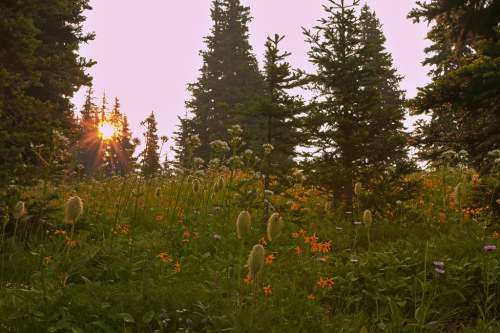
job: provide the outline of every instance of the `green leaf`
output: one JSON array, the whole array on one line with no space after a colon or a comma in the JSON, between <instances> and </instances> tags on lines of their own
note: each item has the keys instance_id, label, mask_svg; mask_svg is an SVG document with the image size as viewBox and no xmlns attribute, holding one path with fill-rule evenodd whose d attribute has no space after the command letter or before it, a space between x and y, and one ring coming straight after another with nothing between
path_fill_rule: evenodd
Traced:
<instances>
[{"instance_id":1,"label":"green leaf","mask_svg":"<svg viewBox=\"0 0 500 333\"><path fill-rule=\"evenodd\" d=\"M154 311L150 311L146 313L142 316L142 322L145 324L149 324L149 323L153 318L155 313Z\"/></svg>"},{"instance_id":2,"label":"green leaf","mask_svg":"<svg viewBox=\"0 0 500 333\"><path fill-rule=\"evenodd\" d=\"M83 329L75 327L73 327L72 330L73 333L85 333L85 331Z\"/></svg>"},{"instance_id":3,"label":"green leaf","mask_svg":"<svg viewBox=\"0 0 500 333\"><path fill-rule=\"evenodd\" d=\"M115 331L110 327L103 322L101 321L96 321L91 324L93 324L99 327L106 333L114 333Z\"/></svg>"},{"instance_id":4,"label":"green leaf","mask_svg":"<svg viewBox=\"0 0 500 333\"><path fill-rule=\"evenodd\" d=\"M122 313L117 315L119 316L117 317L122 317L125 322L134 323L135 323L135 321L132 315L128 313Z\"/></svg>"},{"instance_id":5,"label":"green leaf","mask_svg":"<svg viewBox=\"0 0 500 333\"><path fill-rule=\"evenodd\" d=\"M424 306L420 306L420 307L416 309L415 313L415 317L418 323L423 324L425 319L425 308Z\"/></svg>"}]
</instances>

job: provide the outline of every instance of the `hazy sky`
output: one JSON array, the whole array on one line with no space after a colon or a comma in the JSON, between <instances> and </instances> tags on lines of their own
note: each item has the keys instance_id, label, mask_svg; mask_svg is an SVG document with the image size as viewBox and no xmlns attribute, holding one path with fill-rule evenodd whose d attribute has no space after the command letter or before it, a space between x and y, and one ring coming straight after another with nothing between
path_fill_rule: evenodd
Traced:
<instances>
[{"instance_id":1,"label":"hazy sky","mask_svg":"<svg viewBox=\"0 0 500 333\"><path fill-rule=\"evenodd\" d=\"M177 116L186 114L184 103L191 96L186 90L186 84L196 82L202 63L199 51L204 48L203 37L210 34L211 21L210 12L211 0L145 0L140 2L129 0L90 0L93 10L86 12L87 20L84 25L85 31L93 31L97 34L95 40L81 47L80 55L98 61L89 71L93 78L93 83L98 106L104 89L111 105L116 95L120 99L122 112L127 113L133 133L142 140L143 127L139 124L153 109L158 123L158 134L171 137L178 123ZM287 59L293 67L312 72L314 68L308 61L309 45L305 42L302 27L310 30L325 13L321 5L327 4L327 0L241 0L242 4L250 7L253 19L249 26L251 44L261 66L263 58L265 41L268 35L280 34L286 36L280 48L293 54ZM392 55L399 74L405 77L401 87L407 91L407 97L415 96L417 89L430 81L426 74L428 69L421 66L424 56L423 50L429 43L424 39L428 28L425 23L415 24L406 19L407 14L415 5L415 0L367 0L368 4L380 20L387 40L386 47ZM84 89L72 99L79 111L84 100ZM169 139L169 145L174 143Z\"/></svg>"}]
</instances>

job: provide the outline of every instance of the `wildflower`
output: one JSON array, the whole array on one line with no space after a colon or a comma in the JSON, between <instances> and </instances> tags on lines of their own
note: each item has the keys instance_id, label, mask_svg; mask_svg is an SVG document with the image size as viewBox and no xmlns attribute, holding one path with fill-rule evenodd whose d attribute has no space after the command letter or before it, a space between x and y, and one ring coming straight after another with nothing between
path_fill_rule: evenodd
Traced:
<instances>
[{"instance_id":1,"label":"wildflower","mask_svg":"<svg viewBox=\"0 0 500 333\"><path fill-rule=\"evenodd\" d=\"M51 262L52 261L51 257L45 257L44 260L45 260L47 264Z\"/></svg>"},{"instance_id":2,"label":"wildflower","mask_svg":"<svg viewBox=\"0 0 500 333\"><path fill-rule=\"evenodd\" d=\"M337 228L335 229L340 231L344 229L341 227L335 227Z\"/></svg>"},{"instance_id":3,"label":"wildflower","mask_svg":"<svg viewBox=\"0 0 500 333\"><path fill-rule=\"evenodd\" d=\"M279 213L273 213L269 219L267 223L267 231L268 239L271 241L276 239L280 236L283 223L283 220Z\"/></svg>"},{"instance_id":4,"label":"wildflower","mask_svg":"<svg viewBox=\"0 0 500 333\"><path fill-rule=\"evenodd\" d=\"M25 206L23 201L19 201L15 206L12 214L13 214L14 219L16 219L16 220L22 217L25 213Z\"/></svg>"},{"instance_id":5,"label":"wildflower","mask_svg":"<svg viewBox=\"0 0 500 333\"><path fill-rule=\"evenodd\" d=\"M350 259L350 262L353 263L357 263L358 261L358 259Z\"/></svg>"},{"instance_id":6,"label":"wildflower","mask_svg":"<svg viewBox=\"0 0 500 333\"><path fill-rule=\"evenodd\" d=\"M494 239L498 238L499 234L497 231L494 231L492 237Z\"/></svg>"},{"instance_id":7,"label":"wildflower","mask_svg":"<svg viewBox=\"0 0 500 333\"><path fill-rule=\"evenodd\" d=\"M300 208L300 205L297 203L293 203L291 207L291 210L296 211Z\"/></svg>"},{"instance_id":8,"label":"wildflower","mask_svg":"<svg viewBox=\"0 0 500 333\"><path fill-rule=\"evenodd\" d=\"M263 144L264 154L267 155L274 149L273 145L266 143L267 144Z\"/></svg>"},{"instance_id":9,"label":"wildflower","mask_svg":"<svg viewBox=\"0 0 500 333\"><path fill-rule=\"evenodd\" d=\"M55 229L54 234L59 234L59 233L64 235L65 233L66 235L66 231L62 230L56 230Z\"/></svg>"},{"instance_id":10,"label":"wildflower","mask_svg":"<svg viewBox=\"0 0 500 333\"><path fill-rule=\"evenodd\" d=\"M156 217L157 222L158 221L162 221L163 220L163 216L159 215L157 216Z\"/></svg>"},{"instance_id":11,"label":"wildflower","mask_svg":"<svg viewBox=\"0 0 500 333\"><path fill-rule=\"evenodd\" d=\"M295 249L297 254L300 255L298 254L302 253L302 251L298 245Z\"/></svg>"},{"instance_id":12,"label":"wildflower","mask_svg":"<svg viewBox=\"0 0 500 333\"><path fill-rule=\"evenodd\" d=\"M249 276L248 274L246 279L244 279L244 282L248 285L252 284L254 280L252 276L251 278L250 275Z\"/></svg>"},{"instance_id":13,"label":"wildflower","mask_svg":"<svg viewBox=\"0 0 500 333\"><path fill-rule=\"evenodd\" d=\"M217 234L214 234L213 237L215 239L221 239L221 236Z\"/></svg>"},{"instance_id":14,"label":"wildflower","mask_svg":"<svg viewBox=\"0 0 500 333\"><path fill-rule=\"evenodd\" d=\"M325 207L324 208L326 212L331 212L332 210L333 205L332 201L328 201L325 203Z\"/></svg>"},{"instance_id":15,"label":"wildflower","mask_svg":"<svg viewBox=\"0 0 500 333\"><path fill-rule=\"evenodd\" d=\"M272 292L270 288L270 284L269 283L267 287L263 287L263 289L266 295L272 294Z\"/></svg>"},{"instance_id":16,"label":"wildflower","mask_svg":"<svg viewBox=\"0 0 500 333\"><path fill-rule=\"evenodd\" d=\"M304 236L304 243L308 243L312 245L316 244L318 239L318 238L315 234L315 232L312 236L308 237L309 236Z\"/></svg>"},{"instance_id":17,"label":"wildflower","mask_svg":"<svg viewBox=\"0 0 500 333\"><path fill-rule=\"evenodd\" d=\"M464 185L461 183L460 183L455 187L453 195L455 204L457 205L461 205L465 198L465 194L466 194Z\"/></svg>"},{"instance_id":18,"label":"wildflower","mask_svg":"<svg viewBox=\"0 0 500 333\"><path fill-rule=\"evenodd\" d=\"M249 269L249 275L253 277L257 276L257 274L259 274L263 267L265 260L265 250L263 246L259 244L257 244L253 246L253 247L248 259L248 263L247 265Z\"/></svg>"},{"instance_id":19,"label":"wildflower","mask_svg":"<svg viewBox=\"0 0 500 333\"><path fill-rule=\"evenodd\" d=\"M270 254L266 259L266 264L272 264L273 261L276 257L275 258L274 254Z\"/></svg>"},{"instance_id":20,"label":"wildflower","mask_svg":"<svg viewBox=\"0 0 500 333\"><path fill-rule=\"evenodd\" d=\"M312 294L311 295L307 295L307 298L311 300L315 298Z\"/></svg>"},{"instance_id":21,"label":"wildflower","mask_svg":"<svg viewBox=\"0 0 500 333\"><path fill-rule=\"evenodd\" d=\"M161 261L166 262L173 261L172 259L168 258L168 252L163 252L156 256L158 259L159 257Z\"/></svg>"},{"instance_id":22,"label":"wildflower","mask_svg":"<svg viewBox=\"0 0 500 333\"><path fill-rule=\"evenodd\" d=\"M487 245L482 248L486 251L489 251L496 250L496 246L494 245Z\"/></svg>"},{"instance_id":23,"label":"wildflower","mask_svg":"<svg viewBox=\"0 0 500 333\"><path fill-rule=\"evenodd\" d=\"M292 234L292 238L296 239L297 238L299 237L299 233L297 232L293 233Z\"/></svg>"},{"instance_id":24,"label":"wildflower","mask_svg":"<svg viewBox=\"0 0 500 333\"><path fill-rule=\"evenodd\" d=\"M435 268L435 271L440 274L444 274L445 272L446 271L438 268Z\"/></svg>"},{"instance_id":25,"label":"wildflower","mask_svg":"<svg viewBox=\"0 0 500 333\"><path fill-rule=\"evenodd\" d=\"M65 211L65 221L69 223L76 223L83 211L83 205L81 200L78 196L74 196L70 198L69 198L66 204Z\"/></svg>"},{"instance_id":26,"label":"wildflower","mask_svg":"<svg viewBox=\"0 0 500 333\"><path fill-rule=\"evenodd\" d=\"M358 221L354 221L353 224L358 225L362 224L362 222Z\"/></svg>"},{"instance_id":27,"label":"wildflower","mask_svg":"<svg viewBox=\"0 0 500 333\"><path fill-rule=\"evenodd\" d=\"M444 262L439 262L435 261L433 262L435 266L443 267L444 266Z\"/></svg>"},{"instance_id":28,"label":"wildflower","mask_svg":"<svg viewBox=\"0 0 500 333\"><path fill-rule=\"evenodd\" d=\"M401 200L397 200L396 203L396 205L401 205L402 204Z\"/></svg>"},{"instance_id":29,"label":"wildflower","mask_svg":"<svg viewBox=\"0 0 500 333\"><path fill-rule=\"evenodd\" d=\"M175 272L180 272L180 263L179 265L178 261L176 261L175 268L174 267Z\"/></svg>"},{"instance_id":30,"label":"wildflower","mask_svg":"<svg viewBox=\"0 0 500 333\"><path fill-rule=\"evenodd\" d=\"M363 215L363 220L364 224L368 227L370 227L372 223L372 215L370 210L365 210L364 214Z\"/></svg>"},{"instance_id":31,"label":"wildflower","mask_svg":"<svg viewBox=\"0 0 500 333\"><path fill-rule=\"evenodd\" d=\"M237 219L236 225L237 233L238 238L242 239L245 235L249 232L251 223L251 217L248 211L242 211L239 215Z\"/></svg>"},{"instance_id":32,"label":"wildflower","mask_svg":"<svg viewBox=\"0 0 500 333\"><path fill-rule=\"evenodd\" d=\"M354 189L354 193L358 196L361 194L362 190L362 184L359 182L358 181L355 185Z\"/></svg>"},{"instance_id":33,"label":"wildflower","mask_svg":"<svg viewBox=\"0 0 500 333\"><path fill-rule=\"evenodd\" d=\"M301 229L299 231L300 234L306 234L307 232L305 230Z\"/></svg>"}]
</instances>

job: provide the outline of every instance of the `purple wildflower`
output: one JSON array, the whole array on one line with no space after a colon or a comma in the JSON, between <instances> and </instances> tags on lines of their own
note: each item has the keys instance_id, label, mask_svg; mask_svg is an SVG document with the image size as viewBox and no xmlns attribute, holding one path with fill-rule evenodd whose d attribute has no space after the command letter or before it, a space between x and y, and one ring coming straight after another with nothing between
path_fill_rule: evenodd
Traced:
<instances>
[{"instance_id":1,"label":"purple wildflower","mask_svg":"<svg viewBox=\"0 0 500 333\"><path fill-rule=\"evenodd\" d=\"M348 214L352 214L352 212L351 211L347 211L344 213Z\"/></svg>"},{"instance_id":2,"label":"purple wildflower","mask_svg":"<svg viewBox=\"0 0 500 333\"><path fill-rule=\"evenodd\" d=\"M444 274L445 272L446 271L438 268L435 268L435 271L440 274Z\"/></svg>"},{"instance_id":3,"label":"purple wildflower","mask_svg":"<svg viewBox=\"0 0 500 333\"><path fill-rule=\"evenodd\" d=\"M215 239L221 239L221 236L217 234L214 234L213 237Z\"/></svg>"},{"instance_id":4,"label":"purple wildflower","mask_svg":"<svg viewBox=\"0 0 500 333\"><path fill-rule=\"evenodd\" d=\"M358 259L350 259L350 262L353 263L357 263L358 261Z\"/></svg>"},{"instance_id":5,"label":"purple wildflower","mask_svg":"<svg viewBox=\"0 0 500 333\"><path fill-rule=\"evenodd\" d=\"M215 211L222 209L218 206L217 206L213 208L215 209L213 210L217 210Z\"/></svg>"},{"instance_id":6,"label":"purple wildflower","mask_svg":"<svg viewBox=\"0 0 500 333\"><path fill-rule=\"evenodd\" d=\"M276 210L274 206L269 206L268 209L274 211Z\"/></svg>"},{"instance_id":7,"label":"purple wildflower","mask_svg":"<svg viewBox=\"0 0 500 333\"><path fill-rule=\"evenodd\" d=\"M495 250L496 250L496 246L494 245L487 245L482 248L486 251Z\"/></svg>"},{"instance_id":8,"label":"purple wildflower","mask_svg":"<svg viewBox=\"0 0 500 333\"><path fill-rule=\"evenodd\" d=\"M358 221L356 221L352 222L356 225L358 225L362 224L362 222Z\"/></svg>"},{"instance_id":9,"label":"purple wildflower","mask_svg":"<svg viewBox=\"0 0 500 333\"><path fill-rule=\"evenodd\" d=\"M433 262L435 266L443 267L444 266L444 262L441 262L435 261Z\"/></svg>"},{"instance_id":10,"label":"purple wildflower","mask_svg":"<svg viewBox=\"0 0 500 333\"><path fill-rule=\"evenodd\" d=\"M341 227L336 227L336 230L343 230L343 228Z\"/></svg>"}]
</instances>

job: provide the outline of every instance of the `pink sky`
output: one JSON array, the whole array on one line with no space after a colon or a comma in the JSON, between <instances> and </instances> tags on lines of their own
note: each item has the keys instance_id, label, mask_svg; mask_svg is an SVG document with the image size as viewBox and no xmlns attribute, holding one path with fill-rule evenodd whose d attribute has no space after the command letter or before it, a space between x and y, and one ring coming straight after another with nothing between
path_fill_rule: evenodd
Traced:
<instances>
[{"instance_id":1,"label":"pink sky","mask_svg":"<svg viewBox=\"0 0 500 333\"><path fill-rule=\"evenodd\" d=\"M111 104L115 96L120 99L122 112L127 113L133 133L142 140L143 127L138 124L153 110L158 122L158 134L171 137L178 123L177 116L185 114L184 102L190 98L185 85L196 81L202 61L198 51L204 48L203 37L209 35L211 24L210 11L211 0L184 0L180 1L150 0L140 2L128 0L91 0L92 11L86 12L87 20L83 28L96 33L96 39L81 48L80 54L99 62L88 72L92 75L98 106L104 89ZM312 72L314 68L308 61L309 45L303 40L302 27L310 30L325 13L321 5L329 3L325 0L241 0L242 4L250 6L253 19L249 26L251 43L258 60L262 64L265 41L268 35L287 35L280 47L292 53L288 60L293 67ZM423 50L429 43L424 39L428 29L425 23L415 24L405 18L407 14L415 5L415 0L367 0L371 10L375 11L383 26L388 51L392 53L395 68L405 77L401 87L407 91L407 97L415 96L417 87L422 87L430 81L426 74L428 69L420 66L425 57ZM72 99L79 111L84 99L84 89ZM169 139L169 145L174 143Z\"/></svg>"}]
</instances>

